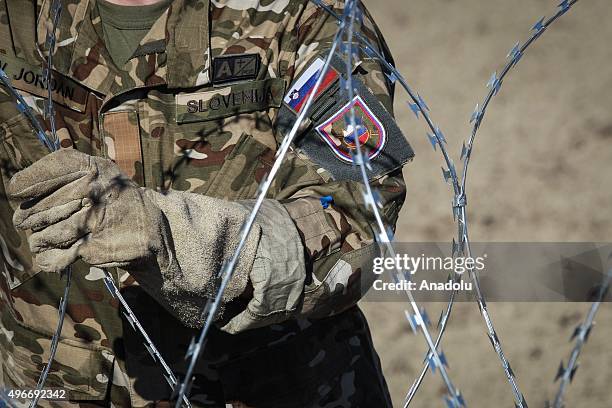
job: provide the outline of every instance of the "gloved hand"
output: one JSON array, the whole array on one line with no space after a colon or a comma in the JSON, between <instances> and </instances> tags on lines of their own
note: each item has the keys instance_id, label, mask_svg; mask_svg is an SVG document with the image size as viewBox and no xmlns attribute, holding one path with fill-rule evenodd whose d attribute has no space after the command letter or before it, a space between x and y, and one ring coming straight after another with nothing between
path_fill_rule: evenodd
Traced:
<instances>
[{"instance_id":1,"label":"gloved hand","mask_svg":"<svg viewBox=\"0 0 612 408\"><path fill-rule=\"evenodd\" d=\"M13 216L14 227L24 230L32 229L33 233L28 240L38 266L45 272L59 272L80 258L89 264L104 267L124 267L135 261L146 259L167 249L163 240L167 227L161 210L147 195L145 190L123 176L119 168L109 160L84 154L72 149L51 153L28 168L18 173L10 180L7 191L10 197L20 203Z\"/></svg>"},{"instance_id":2,"label":"gloved hand","mask_svg":"<svg viewBox=\"0 0 612 408\"><path fill-rule=\"evenodd\" d=\"M225 260L231 256L237 246L240 228L250 211L240 204L191 193L171 191L164 194L138 186L123 175L116 164L107 159L86 155L70 148L50 154L14 176L9 182L7 193L18 205L13 218L16 227L23 230L32 229L29 244L39 268L48 272L58 272L79 259L98 267L122 267L132 274L142 287L186 324L200 325L200 311L206 300L214 295L217 286L216 275ZM245 289L258 245L262 228L255 224L244 248L232 279L224 295L226 302L240 295Z\"/></svg>"}]
</instances>

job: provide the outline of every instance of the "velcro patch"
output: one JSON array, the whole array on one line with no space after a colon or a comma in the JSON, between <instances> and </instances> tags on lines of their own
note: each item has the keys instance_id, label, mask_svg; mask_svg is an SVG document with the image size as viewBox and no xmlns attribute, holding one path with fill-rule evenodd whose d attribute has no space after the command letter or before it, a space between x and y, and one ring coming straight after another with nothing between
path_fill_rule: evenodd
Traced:
<instances>
[{"instance_id":1,"label":"velcro patch","mask_svg":"<svg viewBox=\"0 0 612 408\"><path fill-rule=\"evenodd\" d=\"M369 179L373 179L389 173L401 167L415 156L413 150L397 125L395 119L372 92L359 78L354 78L355 96L349 103L346 93L341 92L338 80L333 81L317 98L310 110L308 115L310 127L294 141L294 145L314 162L331 173L336 180L361 180L360 172L353 164L353 155L356 147L355 138L359 138L360 144L368 156L370 163L366 171ZM290 130L295 121L297 112L285 102L278 114L277 127L281 138ZM350 121L351 106L355 109L355 127ZM339 68L343 62L331 60Z\"/></svg>"},{"instance_id":2,"label":"velcro patch","mask_svg":"<svg viewBox=\"0 0 612 408\"><path fill-rule=\"evenodd\" d=\"M123 173L140 185L144 185L143 172L143 159L137 113L134 111L111 111L104 114L102 126L104 134L104 144L106 155L117 164Z\"/></svg>"},{"instance_id":3,"label":"velcro patch","mask_svg":"<svg viewBox=\"0 0 612 408\"><path fill-rule=\"evenodd\" d=\"M320 58L316 58L312 64L308 66L304 72L295 80L290 90L285 97L284 102L296 113L300 113L307 99L312 92L315 86L319 76L319 72L324 65L324 61ZM339 78L339 74L334 68L330 66L323 79L314 97L315 100L323 93Z\"/></svg>"},{"instance_id":4,"label":"velcro patch","mask_svg":"<svg viewBox=\"0 0 612 408\"><path fill-rule=\"evenodd\" d=\"M259 54L239 54L235 55L224 55L213 58L213 83L217 84L238 81L256 79L261 65L261 58Z\"/></svg>"},{"instance_id":5,"label":"velcro patch","mask_svg":"<svg viewBox=\"0 0 612 408\"><path fill-rule=\"evenodd\" d=\"M245 82L195 93L181 93L176 96L176 116L177 124L211 120L243 113L265 110L271 108L277 108L281 106L285 88L285 80L277 78L271 78L266 80Z\"/></svg>"}]
</instances>

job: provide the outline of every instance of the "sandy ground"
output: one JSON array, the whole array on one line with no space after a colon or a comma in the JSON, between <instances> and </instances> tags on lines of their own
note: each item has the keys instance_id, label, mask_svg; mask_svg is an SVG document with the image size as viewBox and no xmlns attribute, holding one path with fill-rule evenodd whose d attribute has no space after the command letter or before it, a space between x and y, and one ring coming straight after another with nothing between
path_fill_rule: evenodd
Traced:
<instances>
[{"instance_id":1,"label":"sandy ground","mask_svg":"<svg viewBox=\"0 0 612 408\"><path fill-rule=\"evenodd\" d=\"M612 166L612 72L609 65L612 60L612 5L606 0L582 0L531 48L505 82L499 95L494 99L478 137L468 183L470 230L473 241L612 241L610 170ZM516 41L525 41L530 27L542 16L552 14L558 2L547 0L364 0L386 37L398 67L413 88L423 95L437 124L445 132L450 150L458 161L460 146L469 133L468 119L475 106L485 95L485 84L493 71L502 68L506 54ZM572 344L567 341L575 325L586 315L588 303L489 303L489 308L504 348L530 407L542 407L557 389L553 381L560 359L567 360ZM425 136L425 123L417 120L406 107L407 96L399 91L395 102L399 122L416 151L417 157L405 170L409 193L398 227L398 241L451 241L454 231L450 209L451 191L441 180L441 156L433 152ZM475 304L458 304L454 311L442 346L450 363L450 374L471 407L512 407L512 394L501 367L485 333L485 327ZM401 406L404 394L419 372L425 349L423 339L412 334L403 317L404 303L362 303L372 327L373 334L396 406ZM597 323L580 359L581 364L567 395L567 407L612 407L612 349L609 339L612 332L612 305L604 304L597 317ZM441 407L444 390L440 376L428 376L412 407ZM432 320L440 314L443 304L426 305Z\"/></svg>"}]
</instances>

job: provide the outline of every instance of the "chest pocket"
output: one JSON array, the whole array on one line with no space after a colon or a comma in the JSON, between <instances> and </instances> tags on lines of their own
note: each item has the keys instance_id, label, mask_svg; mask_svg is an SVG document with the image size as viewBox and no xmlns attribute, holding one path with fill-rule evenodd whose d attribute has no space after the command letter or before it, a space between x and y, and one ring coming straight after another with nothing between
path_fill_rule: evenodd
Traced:
<instances>
[{"instance_id":1,"label":"chest pocket","mask_svg":"<svg viewBox=\"0 0 612 408\"><path fill-rule=\"evenodd\" d=\"M233 200L253 197L261 180L271 167L276 149L276 144L270 118L272 113L281 102L284 80L272 82L277 87L273 94L268 92L268 100L254 92L246 94L245 88L239 88L235 85L190 93L171 94L157 90L149 91L147 97L139 100L134 110L139 124L139 136L145 186L158 189L172 189L191 192ZM265 88L265 81L255 81ZM223 107L214 112L211 107ZM226 98L217 98L211 92Z\"/></svg>"},{"instance_id":2,"label":"chest pocket","mask_svg":"<svg viewBox=\"0 0 612 408\"><path fill-rule=\"evenodd\" d=\"M144 185L143 162L142 148L140 138L140 129L137 110L119 110L107 112L103 115L102 126L102 131L106 157L114 161L128 177L136 182L140 185Z\"/></svg>"}]
</instances>

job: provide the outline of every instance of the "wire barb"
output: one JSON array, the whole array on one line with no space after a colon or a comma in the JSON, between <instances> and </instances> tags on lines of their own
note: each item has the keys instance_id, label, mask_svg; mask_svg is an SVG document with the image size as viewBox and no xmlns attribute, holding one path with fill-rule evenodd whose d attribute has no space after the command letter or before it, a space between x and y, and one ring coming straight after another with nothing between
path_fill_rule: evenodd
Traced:
<instances>
[{"instance_id":1,"label":"wire barb","mask_svg":"<svg viewBox=\"0 0 612 408\"><path fill-rule=\"evenodd\" d=\"M555 408L563 408L563 403L564 395L569 385L573 379L579 366L578 359L584 346L588 340L589 336L594 325L594 320L598 310L605 298L612 282L612 266L608 271L603 281L600 286L595 299L591 305L584 321L575 328L570 340L575 340L568 362L566 369L562 360L554 380L555 382L561 379L552 407Z\"/></svg>"}]
</instances>

